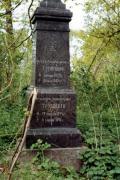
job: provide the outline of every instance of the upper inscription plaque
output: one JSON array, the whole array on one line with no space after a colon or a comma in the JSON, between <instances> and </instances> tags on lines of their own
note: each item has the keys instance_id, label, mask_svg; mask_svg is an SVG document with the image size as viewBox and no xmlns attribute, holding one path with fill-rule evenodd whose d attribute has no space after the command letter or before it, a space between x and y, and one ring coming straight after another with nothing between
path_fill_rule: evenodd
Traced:
<instances>
[{"instance_id":1,"label":"upper inscription plaque","mask_svg":"<svg viewBox=\"0 0 120 180\"><path fill-rule=\"evenodd\" d=\"M42 86L53 86L68 87L69 85L70 66L69 59L69 53L68 48L69 44L68 39L68 35L65 33L61 34L60 32L46 32L42 31L37 33L37 43L36 62L36 76L35 83L37 87Z\"/></svg>"}]
</instances>

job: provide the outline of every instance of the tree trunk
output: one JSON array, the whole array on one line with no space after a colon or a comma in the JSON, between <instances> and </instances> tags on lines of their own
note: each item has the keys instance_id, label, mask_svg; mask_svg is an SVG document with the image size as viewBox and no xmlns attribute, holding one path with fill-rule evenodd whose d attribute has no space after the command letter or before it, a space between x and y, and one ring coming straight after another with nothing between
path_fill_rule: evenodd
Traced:
<instances>
[{"instance_id":1,"label":"tree trunk","mask_svg":"<svg viewBox=\"0 0 120 180\"><path fill-rule=\"evenodd\" d=\"M7 35L6 33L7 37L8 38L6 38L8 46L11 47L12 50L13 45L12 44L14 39L13 26L13 21L12 6L12 1L10 0L4 0L5 7L5 11L6 15L5 17L6 19L5 28Z\"/></svg>"}]
</instances>

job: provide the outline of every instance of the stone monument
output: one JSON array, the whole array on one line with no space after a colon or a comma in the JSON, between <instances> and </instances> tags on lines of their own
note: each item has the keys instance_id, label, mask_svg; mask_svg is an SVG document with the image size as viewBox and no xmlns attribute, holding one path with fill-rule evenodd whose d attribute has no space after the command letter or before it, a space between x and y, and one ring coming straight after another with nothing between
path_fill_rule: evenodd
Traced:
<instances>
[{"instance_id":1,"label":"stone monument","mask_svg":"<svg viewBox=\"0 0 120 180\"><path fill-rule=\"evenodd\" d=\"M80 132L76 127L76 96L74 91L70 86L70 65L69 42L69 23L71 20L72 14L60 0L43 0L40 5L36 10L34 14L31 19L31 21L34 25L33 62L33 77L32 86L37 88L38 92L37 98L35 104L33 115L31 120L30 127L27 133L26 142L26 147L28 148L39 139L49 143L54 148L63 148L80 147L82 143L82 140Z\"/></svg>"}]
</instances>

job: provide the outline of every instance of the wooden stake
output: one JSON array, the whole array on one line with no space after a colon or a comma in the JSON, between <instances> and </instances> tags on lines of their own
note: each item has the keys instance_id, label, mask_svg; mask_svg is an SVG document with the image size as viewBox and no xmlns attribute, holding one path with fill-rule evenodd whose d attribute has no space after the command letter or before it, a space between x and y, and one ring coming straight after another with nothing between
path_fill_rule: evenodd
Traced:
<instances>
[{"instance_id":1,"label":"wooden stake","mask_svg":"<svg viewBox=\"0 0 120 180\"><path fill-rule=\"evenodd\" d=\"M11 180L12 176L12 173L15 165L22 151L22 147L23 148L27 133L29 127L33 112L36 98L37 98L37 91L34 87L34 92L33 90L31 97L32 97L31 108L29 104L28 105L28 111L30 108L30 112L28 118L26 118L26 121L24 126L23 135L21 141L18 145L14 154L12 160L10 167L9 173L8 180ZM31 99L30 97L29 102L30 104Z\"/></svg>"}]
</instances>

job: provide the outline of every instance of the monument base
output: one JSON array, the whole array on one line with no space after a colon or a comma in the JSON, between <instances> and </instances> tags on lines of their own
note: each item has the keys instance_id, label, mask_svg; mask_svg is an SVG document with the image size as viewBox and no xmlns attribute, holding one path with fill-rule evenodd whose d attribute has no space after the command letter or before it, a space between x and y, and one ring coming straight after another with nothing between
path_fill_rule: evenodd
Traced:
<instances>
[{"instance_id":1,"label":"monument base","mask_svg":"<svg viewBox=\"0 0 120 180\"><path fill-rule=\"evenodd\" d=\"M35 144L39 138L43 140L43 142L47 142L49 145L50 143L53 148L59 148L74 147L78 147L82 146L83 139L80 132L77 128L42 128L38 129L29 129L27 133L26 142L26 148L30 148L32 144Z\"/></svg>"},{"instance_id":2,"label":"monument base","mask_svg":"<svg viewBox=\"0 0 120 180\"><path fill-rule=\"evenodd\" d=\"M68 167L73 167L76 171L80 171L80 169L83 163L82 162L80 159L80 155L84 150L85 152L85 148L84 146L82 147L65 148L54 148L46 150L44 152L45 157L50 159L51 160L58 162L63 168ZM31 161L37 154L38 151L36 150L32 150L24 149L22 152L20 157L19 160L20 163L24 164Z\"/></svg>"},{"instance_id":3,"label":"monument base","mask_svg":"<svg viewBox=\"0 0 120 180\"><path fill-rule=\"evenodd\" d=\"M82 162L80 159L80 155L84 150L84 148L82 147L76 147L78 148L72 147L74 148L66 148L50 149L45 151L45 157L49 158L50 159L59 163L63 168L68 167L73 167L76 171L80 171L80 169L83 163Z\"/></svg>"}]
</instances>

